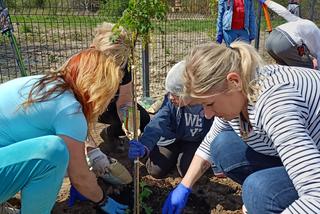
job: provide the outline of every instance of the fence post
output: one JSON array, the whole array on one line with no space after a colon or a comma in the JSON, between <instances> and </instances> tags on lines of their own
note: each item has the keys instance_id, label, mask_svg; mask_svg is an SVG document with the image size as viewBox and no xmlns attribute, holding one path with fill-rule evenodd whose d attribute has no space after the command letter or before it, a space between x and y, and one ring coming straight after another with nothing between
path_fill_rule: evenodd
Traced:
<instances>
[{"instance_id":1,"label":"fence post","mask_svg":"<svg viewBox=\"0 0 320 214\"><path fill-rule=\"evenodd\" d=\"M150 96L149 85L150 81L149 83L149 43L144 44L146 45L142 45L142 69L143 87L143 97L148 97Z\"/></svg>"},{"instance_id":2,"label":"fence post","mask_svg":"<svg viewBox=\"0 0 320 214\"><path fill-rule=\"evenodd\" d=\"M257 19L257 26L256 30L257 29L255 41L255 47L258 51L259 50L260 34L261 17L262 13L262 4L261 6L259 2L258 4Z\"/></svg>"}]
</instances>

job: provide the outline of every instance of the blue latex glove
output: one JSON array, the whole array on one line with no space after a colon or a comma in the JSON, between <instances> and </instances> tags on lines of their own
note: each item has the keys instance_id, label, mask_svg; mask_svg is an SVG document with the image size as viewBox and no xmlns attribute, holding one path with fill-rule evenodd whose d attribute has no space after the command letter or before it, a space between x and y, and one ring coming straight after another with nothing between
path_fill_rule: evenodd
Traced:
<instances>
[{"instance_id":1,"label":"blue latex glove","mask_svg":"<svg viewBox=\"0 0 320 214\"><path fill-rule=\"evenodd\" d=\"M217 43L221 44L223 39L223 35L222 34L218 34L220 35L217 35L216 40Z\"/></svg>"},{"instance_id":2,"label":"blue latex glove","mask_svg":"<svg viewBox=\"0 0 320 214\"><path fill-rule=\"evenodd\" d=\"M125 214L128 207L128 206L117 202L113 199L110 197L108 197L107 201L104 205L100 206L100 209L106 213L111 214Z\"/></svg>"},{"instance_id":3,"label":"blue latex glove","mask_svg":"<svg viewBox=\"0 0 320 214\"><path fill-rule=\"evenodd\" d=\"M76 201L87 201L88 199L76 190L73 185L71 185L69 193L70 196L68 202L68 206L71 207L75 204Z\"/></svg>"},{"instance_id":4,"label":"blue latex glove","mask_svg":"<svg viewBox=\"0 0 320 214\"><path fill-rule=\"evenodd\" d=\"M191 193L191 189L185 187L181 182L173 191L172 190L166 200L162 209L162 214L177 214L182 213L183 210L186 205L188 198L189 194Z\"/></svg>"},{"instance_id":5,"label":"blue latex glove","mask_svg":"<svg viewBox=\"0 0 320 214\"><path fill-rule=\"evenodd\" d=\"M128 155L129 159L136 159L138 157L144 157L144 156L146 153L146 147L138 141L136 140L132 140L130 141L129 142L129 146Z\"/></svg>"}]
</instances>

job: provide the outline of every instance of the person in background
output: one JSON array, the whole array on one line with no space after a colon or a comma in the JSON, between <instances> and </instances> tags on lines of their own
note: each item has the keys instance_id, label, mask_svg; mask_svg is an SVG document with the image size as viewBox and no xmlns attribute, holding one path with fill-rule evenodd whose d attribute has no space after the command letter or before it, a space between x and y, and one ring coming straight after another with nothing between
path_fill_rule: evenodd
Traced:
<instances>
[{"instance_id":1,"label":"person in background","mask_svg":"<svg viewBox=\"0 0 320 214\"><path fill-rule=\"evenodd\" d=\"M176 166L180 175L184 176L190 164L194 154L204 137L211 127L213 119L205 119L203 109L201 105L188 105L190 100L187 98L183 98L183 74L185 71L185 61L181 61L173 66L168 73L166 79L165 86L167 93L163 105L158 112L152 119L150 123L146 126L142 135L139 139L139 141L130 141L128 154L130 159L134 159L138 157L143 158L147 158L146 167L149 174L156 178L163 178Z\"/></svg>"},{"instance_id":2,"label":"person in background","mask_svg":"<svg viewBox=\"0 0 320 214\"><path fill-rule=\"evenodd\" d=\"M304 67L308 68L319 69L320 53L320 44L319 40L320 36L320 30L317 25L313 22L307 19L303 19L291 13L284 7L273 1L269 0L258 0L262 3L265 3L269 8L279 15L284 18L287 22L283 24L276 27L270 34L266 41L266 48L271 57L275 60L277 64L283 65Z\"/></svg>"},{"instance_id":3,"label":"person in background","mask_svg":"<svg viewBox=\"0 0 320 214\"><path fill-rule=\"evenodd\" d=\"M0 203L3 203L20 191L21 195L21 213L49 214L54 204L65 174L67 170L71 182L78 191L93 202L105 213L125 213L127 206L117 202L107 195L99 186L95 174L90 171L85 156L85 147L84 142L93 132L94 124L99 116L105 109L116 93L123 75L121 70L115 62L113 57L94 48L90 48L76 53L63 64L61 68L46 75L31 76L14 79L0 85L0 155L2 159L0 166Z\"/></svg>"},{"instance_id":4,"label":"person in background","mask_svg":"<svg viewBox=\"0 0 320 214\"><path fill-rule=\"evenodd\" d=\"M297 0L288 0L288 4L287 8L290 12L296 16L301 17L301 11L299 3L301 1Z\"/></svg>"},{"instance_id":5,"label":"person in background","mask_svg":"<svg viewBox=\"0 0 320 214\"><path fill-rule=\"evenodd\" d=\"M259 54L251 45L241 42L234 42L228 47L214 43L207 44L196 47L192 50L187 58L185 81L185 94L203 105L206 118L215 117L212 127L197 150L186 174L179 185L169 194L164 204L162 213L181 213L187 202L188 197L195 183L213 162L228 177L242 185L242 200L249 214L260 214L282 213L299 214L320 213L320 102L320 73L308 68L282 66L277 64L264 66Z\"/></svg>"},{"instance_id":6,"label":"person in background","mask_svg":"<svg viewBox=\"0 0 320 214\"><path fill-rule=\"evenodd\" d=\"M107 151L112 151L116 150L120 152L124 151L125 132L122 129L122 125L125 113L132 104L132 84L130 67L128 64L128 59L130 51L129 47L126 41L127 37L126 31L122 30L119 37L114 41L114 34L112 31L114 24L104 22L95 29L96 33L91 46L101 51L112 55L115 59L116 63L120 66L124 73L124 76L121 82L119 90L117 92L115 97L102 114L98 117L98 122L110 125L103 129L100 134L106 145L105 146ZM138 104L138 109L140 113L140 130L143 130L150 120L150 116L143 107Z\"/></svg>"},{"instance_id":7,"label":"person in background","mask_svg":"<svg viewBox=\"0 0 320 214\"><path fill-rule=\"evenodd\" d=\"M244 41L249 43L256 38L256 27L254 5L252 0L218 0L218 13L216 31L216 41L221 44L223 39L228 47L233 41L239 40Z\"/></svg>"}]
</instances>

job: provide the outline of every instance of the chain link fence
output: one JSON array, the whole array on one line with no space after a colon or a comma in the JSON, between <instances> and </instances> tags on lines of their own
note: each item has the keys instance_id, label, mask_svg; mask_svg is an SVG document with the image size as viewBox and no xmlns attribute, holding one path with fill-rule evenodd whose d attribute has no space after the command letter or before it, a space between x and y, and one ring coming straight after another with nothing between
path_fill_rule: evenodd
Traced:
<instances>
[{"instance_id":1,"label":"chain link fence","mask_svg":"<svg viewBox=\"0 0 320 214\"><path fill-rule=\"evenodd\" d=\"M16 36L23 59L29 74L41 74L57 68L70 56L80 50L88 47L93 38L93 31L96 26L104 21L111 22L115 22L121 15L123 11L128 5L128 0L82 0L78 1L74 0L15 0L11 1L4 1L9 10L14 29L14 35ZM173 64L181 60L192 46L209 41L213 33L215 22L210 14L209 1L203 0L192 0L190 1L181 1L177 4L175 1L169 2L170 6L167 21L158 24L164 32L156 31L152 36L152 41L149 45L149 55L150 95L155 96L162 95L164 88L164 80L167 72ZM7 38L3 36L0 40L0 83L20 76L19 69L16 64L14 53ZM141 95L142 87L141 66L137 66L140 70L138 77L138 85L137 90ZM137 54L141 63L141 46L138 42L137 49Z\"/></svg>"},{"instance_id":2,"label":"chain link fence","mask_svg":"<svg viewBox=\"0 0 320 214\"><path fill-rule=\"evenodd\" d=\"M29 74L41 74L57 68L70 56L80 50L88 47L93 38L93 31L96 26L104 21L109 22L114 22L120 17L122 13L128 5L128 0L7 0L5 3L9 10L14 29L14 35L16 36L23 59ZM157 31L153 33L151 41L149 45L149 74L150 96L154 97L162 95L164 91L164 82L167 71L176 63L183 59L192 46L208 42L213 40L215 33L215 25L216 1L210 0L168 0L169 10L166 22L158 23L164 32ZM16 64L14 53L7 38L3 36L0 39L0 83L20 76L19 70ZM265 31L264 18L262 18L261 26L260 51L263 56L268 58L267 54L264 50L264 41L268 35ZM137 67L139 69L137 90L140 97L142 93L142 79L141 64ZM271 14L272 20L275 26L285 21L278 18L276 14ZM313 14L315 21L319 20L319 6L317 2L315 13ZM138 58L141 63L141 46L138 42L137 51ZM302 7L310 7L311 3L307 1L303 1ZM308 18L306 10L302 10L302 16ZM213 6L214 9L210 11Z\"/></svg>"}]
</instances>

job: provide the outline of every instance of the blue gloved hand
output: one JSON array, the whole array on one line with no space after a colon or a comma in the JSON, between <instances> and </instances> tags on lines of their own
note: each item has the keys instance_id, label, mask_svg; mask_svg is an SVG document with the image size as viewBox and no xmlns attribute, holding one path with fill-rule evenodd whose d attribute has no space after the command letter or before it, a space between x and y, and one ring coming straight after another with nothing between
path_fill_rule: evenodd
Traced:
<instances>
[{"instance_id":1,"label":"blue gloved hand","mask_svg":"<svg viewBox=\"0 0 320 214\"><path fill-rule=\"evenodd\" d=\"M222 34L218 34L216 38L216 42L220 44L221 44L223 39L223 35Z\"/></svg>"},{"instance_id":2,"label":"blue gloved hand","mask_svg":"<svg viewBox=\"0 0 320 214\"><path fill-rule=\"evenodd\" d=\"M177 214L182 213L183 210L186 205L188 198L189 194L191 193L191 189L185 187L181 182L174 190L170 192L163 206L162 210L162 214Z\"/></svg>"},{"instance_id":3,"label":"blue gloved hand","mask_svg":"<svg viewBox=\"0 0 320 214\"><path fill-rule=\"evenodd\" d=\"M110 197L108 197L106 202L105 204L100 206L100 209L106 213L111 214L125 214L128 207L128 206L117 202L113 199Z\"/></svg>"},{"instance_id":4,"label":"blue gloved hand","mask_svg":"<svg viewBox=\"0 0 320 214\"><path fill-rule=\"evenodd\" d=\"M87 201L88 199L76 190L72 184L69 191L69 195L68 206L71 207L75 204L76 201Z\"/></svg>"},{"instance_id":5,"label":"blue gloved hand","mask_svg":"<svg viewBox=\"0 0 320 214\"><path fill-rule=\"evenodd\" d=\"M266 0L258 0L261 4L265 3Z\"/></svg>"},{"instance_id":6,"label":"blue gloved hand","mask_svg":"<svg viewBox=\"0 0 320 214\"><path fill-rule=\"evenodd\" d=\"M147 150L145 146L143 144L136 140L132 140L130 141L129 142L129 146L128 155L129 159L136 159L138 157L144 157L145 153L146 155L146 150Z\"/></svg>"}]
</instances>

